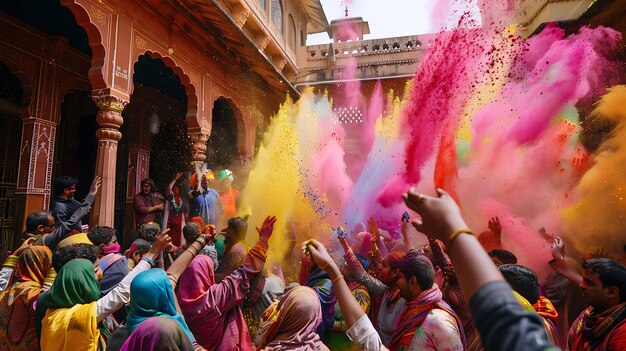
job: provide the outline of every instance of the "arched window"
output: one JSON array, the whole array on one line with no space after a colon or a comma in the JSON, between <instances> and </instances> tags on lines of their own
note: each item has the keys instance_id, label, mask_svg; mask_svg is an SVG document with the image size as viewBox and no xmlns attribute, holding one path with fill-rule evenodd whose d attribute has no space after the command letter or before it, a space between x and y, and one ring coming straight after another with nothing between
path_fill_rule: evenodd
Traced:
<instances>
[{"instance_id":1,"label":"arched window","mask_svg":"<svg viewBox=\"0 0 626 351\"><path fill-rule=\"evenodd\" d=\"M259 6L263 11L264 12L265 12L266 6L266 1L264 0L258 0Z\"/></svg>"},{"instance_id":2,"label":"arched window","mask_svg":"<svg viewBox=\"0 0 626 351\"><path fill-rule=\"evenodd\" d=\"M282 5L280 0L272 0L271 3L271 13L272 21L280 33L282 34L282 18L283 14Z\"/></svg>"},{"instance_id":3,"label":"arched window","mask_svg":"<svg viewBox=\"0 0 626 351\"><path fill-rule=\"evenodd\" d=\"M290 48L295 53L296 48L297 44L297 35L295 22L293 17L290 13L288 16L288 25L289 23L287 36L288 40L288 44Z\"/></svg>"}]
</instances>

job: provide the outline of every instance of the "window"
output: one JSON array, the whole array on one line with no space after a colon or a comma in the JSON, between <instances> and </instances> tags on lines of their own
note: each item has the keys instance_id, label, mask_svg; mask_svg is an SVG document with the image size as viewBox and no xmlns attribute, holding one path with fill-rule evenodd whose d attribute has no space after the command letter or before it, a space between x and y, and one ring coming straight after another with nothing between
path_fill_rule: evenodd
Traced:
<instances>
[{"instance_id":1,"label":"window","mask_svg":"<svg viewBox=\"0 0 626 351\"><path fill-rule=\"evenodd\" d=\"M262 12L265 12L266 6L266 1L264 0L258 0L259 7L265 11Z\"/></svg>"},{"instance_id":2,"label":"window","mask_svg":"<svg viewBox=\"0 0 626 351\"><path fill-rule=\"evenodd\" d=\"M280 33L282 34L282 18L283 14L282 7L280 0L272 0L271 3L271 13L272 21Z\"/></svg>"},{"instance_id":3,"label":"window","mask_svg":"<svg viewBox=\"0 0 626 351\"><path fill-rule=\"evenodd\" d=\"M291 50L295 53L297 45L297 35L295 22L293 17L290 13L288 17L288 22L289 24L287 36L288 40L288 44Z\"/></svg>"}]
</instances>

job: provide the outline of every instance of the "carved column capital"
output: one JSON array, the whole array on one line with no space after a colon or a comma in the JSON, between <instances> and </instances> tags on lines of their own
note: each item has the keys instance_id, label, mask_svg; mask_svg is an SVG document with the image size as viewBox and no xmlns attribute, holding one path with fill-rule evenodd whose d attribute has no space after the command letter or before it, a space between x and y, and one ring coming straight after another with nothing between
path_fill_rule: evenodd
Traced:
<instances>
[{"instance_id":1,"label":"carved column capital","mask_svg":"<svg viewBox=\"0 0 626 351\"><path fill-rule=\"evenodd\" d=\"M98 95L96 96L92 96L92 98L96 104L99 109L103 110L107 110L116 111L121 113L122 111L128 103L128 101L119 98L115 96L109 95Z\"/></svg>"}]
</instances>

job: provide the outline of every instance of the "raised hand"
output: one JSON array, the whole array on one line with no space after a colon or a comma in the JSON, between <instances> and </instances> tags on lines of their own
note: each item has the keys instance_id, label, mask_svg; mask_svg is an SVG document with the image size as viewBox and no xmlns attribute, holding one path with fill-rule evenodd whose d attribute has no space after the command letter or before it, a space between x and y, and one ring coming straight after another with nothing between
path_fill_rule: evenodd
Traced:
<instances>
[{"instance_id":1,"label":"raised hand","mask_svg":"<svg viewBox=\"0 0 626 351\"><path fill-rule=\"evenodd\" d=\"M345 252L348 252L350 249L350 247L346 240L346 238L342 236L338 236L338 239Z\"/></svg>"},{"instance_id":2,"label":"raised hand","mask_svg":"<svg viewBox=\"0 0 626 351\"><path fill-rule=\"evenodd\" d=\"M458 206L448 193L441 189L437 190L439 197L432 197L418 193L415 189L411 189L409 192L403 195L403 199L406 205L421 216L421 220L416 220L412 221L413 226L419 231L432 238L441 240L446 243L450 234L458 230L467 228L467 225L461 216L461 212Z\"/></svg>"},{"instance_id":3,"label":"raised hand","mask_svg":"<svg viewBox=\"0 0 626 351\"><path fill-rule=\"evenodd\" d=\"M491 218L488 223L488 227L490 230L492 232L497 235L500 235L502 231L502 227L498 216Z\"/></svg>"},{"instance_id":4,"label":"raised hand","mask_svg":"<svg viewBox=\"0 0 626 351\"><path fill-rule=\"evenodd\" d=\"M563 240L558 236L555 236L554 239L553 243L551 245L551 251L553 259L558 260L556 261L563 259L565 256L565 249Z\"/></svg>"},{"instance_id":5,"label":"raised hand","mask_svg":"<svg viewBox=\"0 0 626 351\"><path fill-rule=\"evenodd\" d=\"M275 221L276 223L276 217L274 216L267 216L264 221L261 227L262 228L256 227L256 229L259 235L259 239L267 241L271 236L273 232Z\"/></svg>"},{"instance_id":6,"label":"raised hand","mask_svg":"<svg viewBox=\"0 0 626 351\"><path fill-rule=\"evenodd\" d=\"M170 229L168 228L166 229L156 236L154 242L153 242L149 252L155 255L157 255L162 251L167 248L168 244L170 244L171 240L172 240L168 233L169 233Z\"/></svg>"},{"instance_id":7,"label":"raised hand","mask_svg":"<svg viewBox=\"0 0 626 351\"><path fill-rule=\"evenodd\" d=\"M380 233L377 226L376 221L373 217L370 217L368 221L368 230L371 235L372 233L372 238L371 236L370 240L372 243L377 242L380 237Z\"/></svg>"},{"instance_id":8,"label":"raised hand","mask_svg":"<svg viewBox=\"0 0 626 351\"><path fill-rule=\"evenodd\" d=\"M322 268L323 270L327 270L329 266L333 261L332 257L330 255L327 251L323 244L322 244L316 240L312 239L304 242L302 247L303 251L309 253L311 257L314 261L318 267Z\"/></svg>"},{"instance_id":9,"label":"raised hand","mask_svg":"<svg viewBox=\"0 0 626 351\"><path fill-rule=\"evenodd\" d=\"M177 172L174 178L174 181L177 181L182 178L183 174L183 172Z\"/></svg>"},{"instance_id":10,"label":"raised hand","mask_svg":"<svg viewBox=\"0 0 626 351\"><path fill-rule=\"evenodd\" d=\"M99 176L95 176L92 182L89 192L90 195L95 196L96 196L101 185L101 177Z\"/></svg>"}]
</instances>

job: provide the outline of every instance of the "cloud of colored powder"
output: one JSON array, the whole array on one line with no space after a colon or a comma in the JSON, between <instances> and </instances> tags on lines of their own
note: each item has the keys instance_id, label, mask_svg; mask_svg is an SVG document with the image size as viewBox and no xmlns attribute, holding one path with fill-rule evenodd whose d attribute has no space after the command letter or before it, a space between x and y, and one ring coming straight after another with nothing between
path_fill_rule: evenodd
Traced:
<instances>
[{"instance_id":1,"label":"cloud of colored powder","mask_svg":"<svg viewBox=\"0 0 626 351\"><path fill-rule=\"evenodd\" d=\"M600 146L593 158L593 165L583 176L576 188L576 193L580 200L570 207L563 211L563 223L565 231L579 252L586 253L601 249L611 251L617 258L626 242L626 178L623 173L626 168L626 85L613 86L606 95L602 98L592 114L593 118L604 119L615 123L615 127L610 135Z\"/></svg>"}]
</instances>

